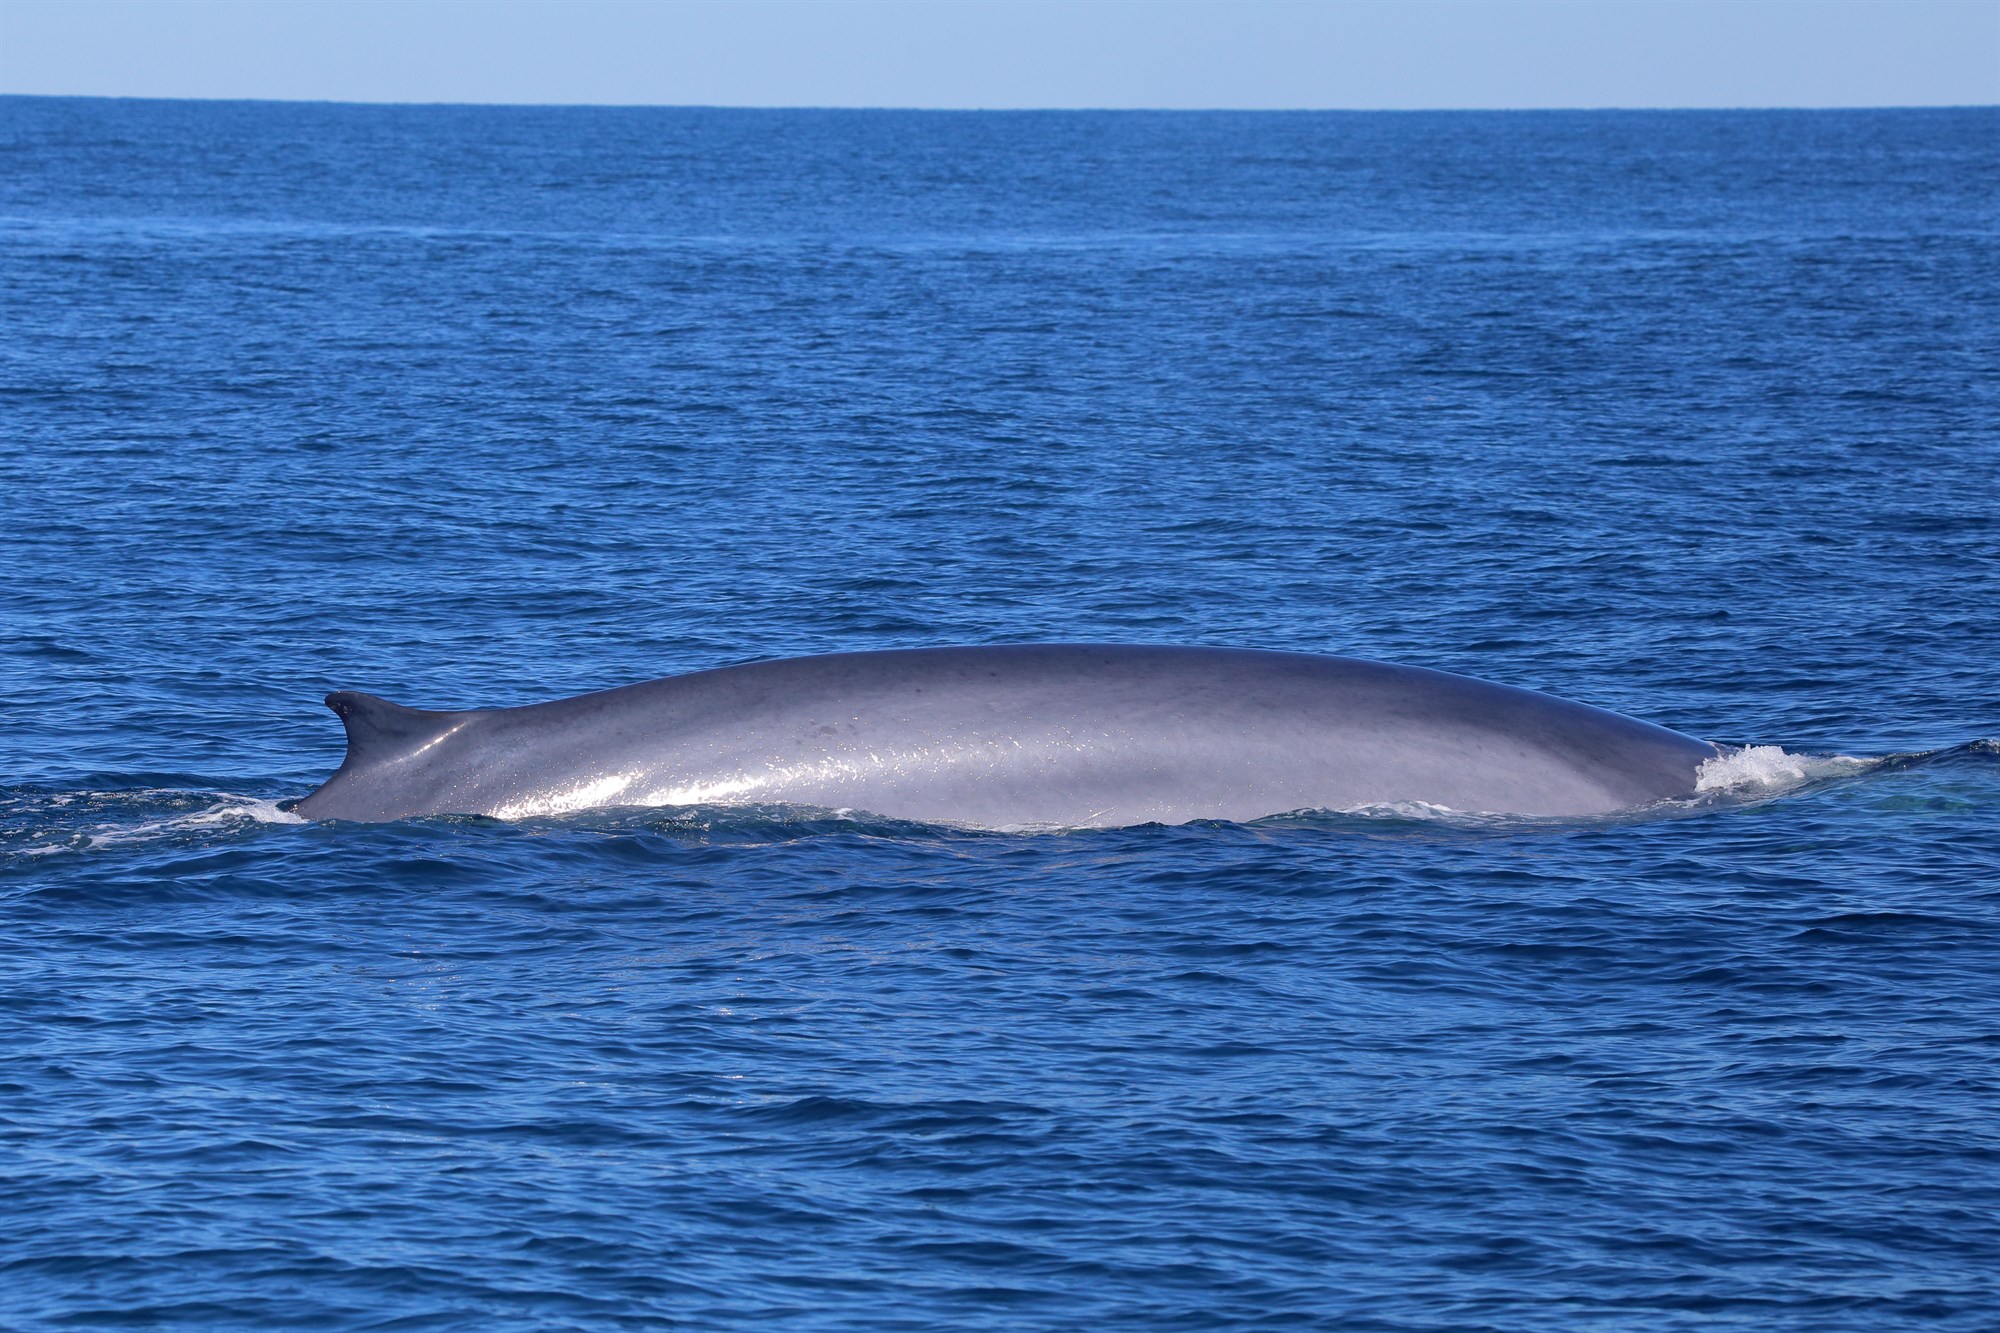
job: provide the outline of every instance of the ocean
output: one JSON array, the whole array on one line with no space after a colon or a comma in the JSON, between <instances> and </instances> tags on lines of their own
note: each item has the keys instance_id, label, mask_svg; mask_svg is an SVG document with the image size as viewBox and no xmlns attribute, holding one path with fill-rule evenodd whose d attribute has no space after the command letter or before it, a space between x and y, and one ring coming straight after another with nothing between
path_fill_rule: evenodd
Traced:
<instances>
[{"instance_id":1,"label":"ocean","mask_svg":"<svg viewBox=\"0 0 2000 1333\"><path fill-rule=\"evenodd\" d=\"M2000 1306L2000 110L1592 113L957 113L199 103L5 97L0 115L0 1328L47 1329L1991 1330ZM283 811L341 760L332 688L436 708L517 705L733 662L851 649L1045 640L1230 645L1346 654L1456 671L1614 709L1762 755L1733 801L1596 821L1495 821L1411 808L1090 831L998 833L780 807L615 809L545 819L306 823Z\"/></svg>"}]
</instances>

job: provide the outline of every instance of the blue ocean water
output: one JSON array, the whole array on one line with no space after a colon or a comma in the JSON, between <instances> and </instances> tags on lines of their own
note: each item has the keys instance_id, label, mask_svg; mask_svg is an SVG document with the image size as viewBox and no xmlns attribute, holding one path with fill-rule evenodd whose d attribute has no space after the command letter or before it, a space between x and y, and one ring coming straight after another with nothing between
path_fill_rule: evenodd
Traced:
<instances>
[{"instance_id":1,"label":"blue ocean water","mask_svg":"<svg viewBox=\"0 0 2000 1333\"><path fill-rule=\"evenodd\" d=\"M2000 111L1459 114L975 114L330 106L0 98L0 1327L185 1329L1103 1328L1990 1330L2000 1315ZM1646 820L1527 825L1374 814L1069 833L989 834L782 810L661 809L357 826L290 822L275 803L323 780L343 750L323 692L356 687L425 707L521 704L728 662L842 649L1032 639L1231 644L1372 656L1537 687L1733 744L1772 746L1735 803Z\"/></svg>"}]
</instances>

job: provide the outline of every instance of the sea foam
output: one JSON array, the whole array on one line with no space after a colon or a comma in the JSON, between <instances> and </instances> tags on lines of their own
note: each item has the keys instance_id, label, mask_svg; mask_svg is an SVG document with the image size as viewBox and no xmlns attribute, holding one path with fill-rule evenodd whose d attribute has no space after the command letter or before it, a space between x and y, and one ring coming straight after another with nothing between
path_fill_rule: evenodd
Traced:
<instances>
[{"instance_id":1,"label":"sea foam","mask_svg":"<svg viewBox=\"0 0 2000 1333\"><path fill-rule=\"evenodd\" d=\"M1839 755L1825 756L1792 753L1776 745L1753 745L1741 747L1721 747L1723 753L1703 763L1697 771L1695 790L1699 794L1724 793L1759 795L1786 791L1812 781L1852 775L1868 770L1879 761Z\"/></svg>"}]
</instances>

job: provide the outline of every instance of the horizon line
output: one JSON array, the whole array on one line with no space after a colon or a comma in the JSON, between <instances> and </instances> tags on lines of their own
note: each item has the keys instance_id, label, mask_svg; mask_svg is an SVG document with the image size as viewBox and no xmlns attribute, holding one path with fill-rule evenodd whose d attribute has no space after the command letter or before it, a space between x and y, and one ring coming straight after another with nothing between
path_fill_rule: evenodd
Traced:
<instances>
[{"instance_id":1,"label":"horizon line","mask_svg":"<svg viewBox=\"0 0 2000 1333\"><path fill-rule=\"evenodd\" d=\"M1237 106L973 106L726 103L417 100L298 97L220 97L0 91L0 99L235 104L377 108L600 110L676 110L772 112L924 113L961 115L1110 114L1162 115L1189 114L1294 115L1316 114L1420 115L1424 114L1691 113L1863 112L1868 111L1971 111L2000 109L2000 103L1950 103L1603 105L1380 107L1360 106L1243 107Z\"/></svg>"}]
</instances>

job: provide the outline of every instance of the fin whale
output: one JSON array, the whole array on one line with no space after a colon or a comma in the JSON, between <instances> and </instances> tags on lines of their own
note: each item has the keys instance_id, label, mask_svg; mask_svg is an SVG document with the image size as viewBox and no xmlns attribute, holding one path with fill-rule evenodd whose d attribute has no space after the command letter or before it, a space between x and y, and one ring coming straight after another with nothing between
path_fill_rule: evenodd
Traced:
<instances>
[{"instance_id":1,"label":"fin whale","mask_svg":"<svg viewBox=\"0 0 2000 1333\"><path fill-rule=\"evenodd\" d=\"M379 821L448 813L518 818L606 806L793 804L978 828L1101 827L1419 802L1461 811L1560 817L1602 814L1694 793L1699 766L1720 752L1707 742L1601 709L1445 672L1339 657L1242 649L1062 644L857 652L735 665L518 708L422 711L351 691L326 698L346 728L348 752L336 774L291 807L306 818Z\"/></svg>"}]
</instances>

